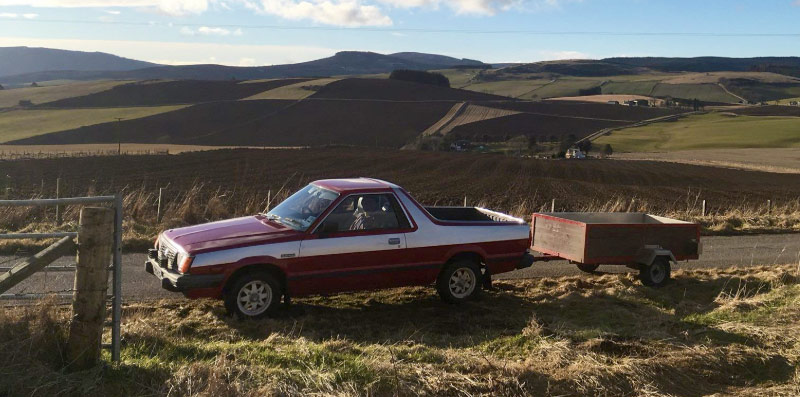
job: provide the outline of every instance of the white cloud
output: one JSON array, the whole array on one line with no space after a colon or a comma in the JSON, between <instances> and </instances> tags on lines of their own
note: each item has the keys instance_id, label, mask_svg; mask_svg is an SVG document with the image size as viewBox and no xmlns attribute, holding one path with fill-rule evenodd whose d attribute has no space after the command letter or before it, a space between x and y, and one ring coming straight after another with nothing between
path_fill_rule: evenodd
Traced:
<instances>
[{"instance_id":1,"label":"white cloud","mask_svg":"<svg viewBox=\"0 0 800 397\"><path fill-rule=\"evenodd\" d=\"M181 34L189 36L193 36L197 34L209 36L227 36L231 35L235 36L239 36L243 35L243 31L237 28L237 29L232 31L228 29L218 27L214 27L202 26L195 30L185 26L180 29Z\"/></svg>"},{"instance_id":2,"label":"white cloud","mask_svg":"<svg viewBox=\"0 0 800 397\"><path fill-rule=\"evenodd\" d=\"M540 10L552 8L559 8L565 3L583 1L581 0L375 0L381 3L395 7L402 8L424 8L437 9L444 6L453 10L458 14L494 15L498 12L507 11L511 9L517 9Z\"/></svg>"},{"instance_id":3,"label":"white cloud","mask_svg":"<svg viewBox=\"0 0 800 397\"><path fill-rule=\"evenodd\" d=\"M216 63L225 65L238 66L245 62L254 65L270 65L302 62L332 56L340 49L302 46L260 45L245 45L214 43L203 43L107 40L53 39L18 37L0 37L0 47L22 46L56 48L79 51L97 51L111 53L129 58L165 64L191 64Z\"/></svg>"},{"instance_id":4,"label":"white cloud","mask_svg":"<svg viewBox=\"0 0 800 397\"><path fill-rule=\"evenodd\" d=\"M105 13L112 15L120 15L121 13L121 11L115 10L106 10Z\"/></svg>"},{"instance_id":5,"label":"white cloud","mask_svg":"<svg viewBox=\"0 0 800 397\"><path fill-rule=\"evenodd\" d=\"M359 0L245 0L246 5L260 13L275 15L285 19L294 20L310 20L314 22L330 25L355 27L360 26L389 26L393 23L390 17L384 14L378 6L365 4Z\"/></svg>"},{"instance_id":6,"label":"white cloud","mask_svg":"<svg viewBox=\"0 0 800 397\"><path fill-rule=\"evenodd\" d=\"M539 56L539 60L563 60L586 59L591 59L590 55L582 52L576 51L565 50L559 51L555 51L543 50L538 52Z\"/></svg>"},{"instance_id":7,"label":"white cloud","mask_svg":"<svg viewBox=\"0 0 800 397\"><path fill-rule=\"evenodd\" d=\"M198 14L204 12L208 9L209 1L215 0L0 0L0 6L25 6L49 8L97 8L120 7L153 9L171 15L177 15Z\"/></svg>"},{"instance_id":8,"label":"white cloud","mask_svg":"<svg viewBox=\"0 0 800 397\"><path fill-rule=\"evenodd\" d=\"M40 15L33 13L18 14L16 13L0 13L0 18L13 19L21 18L28 19L33 19L38 17Z\"/></svg>"}]
</instances>

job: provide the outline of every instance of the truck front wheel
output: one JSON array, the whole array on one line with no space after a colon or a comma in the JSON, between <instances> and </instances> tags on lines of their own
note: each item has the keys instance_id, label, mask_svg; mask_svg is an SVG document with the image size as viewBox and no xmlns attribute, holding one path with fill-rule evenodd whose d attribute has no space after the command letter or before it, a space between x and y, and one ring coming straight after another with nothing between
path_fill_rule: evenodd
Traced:
<instances>
[{"instance_id":1,"label":"truck front wheel","mask_svg":"<svg viewBox=\"0 0 800 397\"><path fill-rule=\"evenodd\" d=\"M230 315L242 318L256 319L264 317L273 312L279 305L280 300L282 293L279 284L270 273L259 271L255 271L243 275L237 278L226 292L224 297L226 310Z\"/></svg>"},{"instance_id":2,"label":"truck front wheel","mask_svg":"<svg viewBox=\"0 0 800 397\"><path fill-rule=\"evenodd\" d=\"M644 285L657 288L663 286L668 283L671 277L671 268L669 260L663 257L659 257L654 259L650 265L641 265L640 270L640 280Z\"/></svg>"},{"instance_id":3,"label":"truck front wheel","mask_svg":"<svg viewBox=\"0 0 800 397\"><path fill-rule=\"evenodd\" d=\"M438 277L436 285L439 295L445 302L452 303L459 303L473 298L479 295L483 284L481 271L479 265L473 261L467 260L458 260L446 265Z\"/></svg>"}]
</instances>

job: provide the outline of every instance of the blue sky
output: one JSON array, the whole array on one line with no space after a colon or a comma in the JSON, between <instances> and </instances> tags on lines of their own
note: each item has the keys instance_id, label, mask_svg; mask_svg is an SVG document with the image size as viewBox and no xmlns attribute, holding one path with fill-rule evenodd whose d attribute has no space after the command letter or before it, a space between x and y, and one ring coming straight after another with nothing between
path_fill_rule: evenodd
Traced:
<instances>
[{"instance_id":1,"label":"blue sky","mask_svg":"<svg viewBox=\"0 0 800 397\"><path fill-rule=\"evenodd\" d=\"M614 56L800 56L800 0L709 0L703 1L669 0L0 0L0 47L21 45L107 52L133 58L168 64L215 63L234 65L266 65L304 61L329 56L340 50L364 50L386 53L409 51L437 53L492 62L520 62L572 58L600 58Z\"/></svg>"}]
</instances>

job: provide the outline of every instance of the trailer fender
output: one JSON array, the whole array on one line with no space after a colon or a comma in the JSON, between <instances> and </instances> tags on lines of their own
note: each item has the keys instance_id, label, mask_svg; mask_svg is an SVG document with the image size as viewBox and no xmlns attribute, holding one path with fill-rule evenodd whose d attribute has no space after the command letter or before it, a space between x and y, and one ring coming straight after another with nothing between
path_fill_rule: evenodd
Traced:
<instances>
[{"instance_id":1,"label":"trailer fender","mask_svg":"<svg viewBox=\"0 0 800 397\"><path fill-rule=\"evenodd\" d=\"M658 257L667 257L672 263L677 263L675 257L671 251L660 246L645 246L638 251L636 257L636 262L640 264L648 266L652 264L654 260Z\"/></svg>"}]
</instances>

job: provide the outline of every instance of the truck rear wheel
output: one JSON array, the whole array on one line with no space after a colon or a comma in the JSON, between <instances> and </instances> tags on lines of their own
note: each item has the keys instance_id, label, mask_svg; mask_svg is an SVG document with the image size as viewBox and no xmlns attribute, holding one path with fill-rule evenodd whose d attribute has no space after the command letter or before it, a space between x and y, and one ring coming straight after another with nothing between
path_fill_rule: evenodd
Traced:
<instances>
[{"instance_id":1,"label":"truck rear wheel","mask_svg":"<svg viewBox=\"0 0 800 397\"><path fill-rule=\"evenodd\" d=\"M647 286L659 288L667 284L671 277L671 270L670 261L662 257L656 257L650 265L641 265L640 270L640 279L643 284Z\"/></svg>"},{"instance_id":2,"label":"truck rear wheel","mask_svg":"<svg viewBox=\"0 0 800 397\"><path fill-rule=\"evenodd\" d=\"M262 318L274 312L279 305L282 292L279 284L270 273L259 271L255 271L243 275L237 278L226 292L224 297L226 310L229 314L240 318L255 319Z\"/></svg>"},{"instance_id":3,"label":"truck rear wheel","mask_svg":"<svg viewBox=\"0 0 800 397\"><path fill-rule=\"evenodd\" d=\"M586 273L592 273L596 270L598 269L599 265L597 264L593 264L575 263L578 268L578 269Z\"/></svg>"},{"instance_id":4,"label":"truck rear wheel","mask_svg":"<svg viewBox=\"0 0 800 397\"><path fill-rule=\"evenodd\" d=\"M473 261L469 260L459 260L448 264L444 268L437 279L436 285L439 295L445 302L452 303L459 303L473 298L480 294L483 282L482 275L479 265Z\"/></svg>"}]
</instances>

